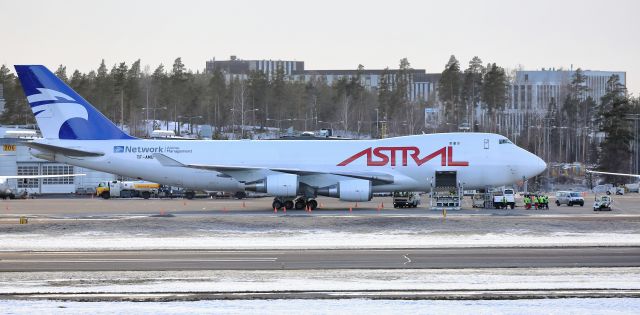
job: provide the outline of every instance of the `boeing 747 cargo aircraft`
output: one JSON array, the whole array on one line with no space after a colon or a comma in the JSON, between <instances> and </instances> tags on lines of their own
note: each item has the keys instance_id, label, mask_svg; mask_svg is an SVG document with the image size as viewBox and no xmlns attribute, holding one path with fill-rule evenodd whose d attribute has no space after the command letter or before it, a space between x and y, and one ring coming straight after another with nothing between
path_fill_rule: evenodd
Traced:
<instances>
[{"instance_id":1,"label":"boeing 747 cargo aircraft","mask_svg":"<svg viewBox=\"0 0 640 315\"><path fill-rule=\"evenodd\" d=\"M203 140L148 140L135 138L125 133L42 65L16 65L16 70L43 137L28 143L34 156L44 159L174 186L196 189L234 192L247 190L267 193L274 197L273 207L317 208L317 195L339 198L344 201L369 201L375 192L410 191L429 191L437 172L447 171L456 173L456 180L467 189L506 185L541 174L546 168L545 162L535 155L515 145L504 136L487 133L451 133L416 135L374 140L227 140L223 141Z\"/></svg>"}]
</instances>

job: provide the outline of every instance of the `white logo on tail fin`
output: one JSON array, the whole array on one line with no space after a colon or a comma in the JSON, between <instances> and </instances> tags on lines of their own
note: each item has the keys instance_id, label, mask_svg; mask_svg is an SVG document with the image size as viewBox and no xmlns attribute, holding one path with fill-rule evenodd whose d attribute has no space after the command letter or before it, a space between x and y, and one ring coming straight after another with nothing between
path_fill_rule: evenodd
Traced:
<instances>
[{"instance_id":1,"label":"white logo on tail fin","mask_svg":"<svg viewBox=\"0 0 640 315\"><path fill-rule=\"evenodd\" d=\"M71 97L58 91L53 90L44 88L36 88L41 93L37 94L33 94L27 97L27 98L30 103L44 101L55 101L59 99L57 98L62 98L69 101L76 101Z\"/></svg>"},{"instance_id":2,"label":"white logo on tail fin","mask_svg":"<svg viewBox=\"0 0 640 315\"><path fill-rule=\"evenodd\" d=\"M88 121L88 110L83 106L75 102L70 102L58 103L53 102L32 106L32 110L35 116L39 126L45 138L58 138L61 126L68 120L74 118L81 118ZM39 94L28 95L27 99L31 103L46 101L55 101L62 99L69 101L76 101L71 97L58 91L44 88L38 88Z\"/></svg>"}]
</instances>

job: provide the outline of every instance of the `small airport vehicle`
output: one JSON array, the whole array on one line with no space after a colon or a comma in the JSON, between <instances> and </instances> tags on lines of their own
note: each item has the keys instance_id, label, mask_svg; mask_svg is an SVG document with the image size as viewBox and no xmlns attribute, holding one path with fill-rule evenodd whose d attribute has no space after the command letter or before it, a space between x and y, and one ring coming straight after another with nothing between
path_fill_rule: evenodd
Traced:
<instances>
[{"instance_id":1,"label":"small airport vehicle","mask_svg":"<svg viewBox=\"0 0 640 315\"><path fill-rule=\"evenodd\" d=\"M515 193L513 189L505 189L500 192L498 192L494 193L494 207L497 209L505 209L508 207L513 210L515 206Z\"/></svg>"},{"instance_id":2,"label":"small airport vehicle","mask_svg":"<svg viewBox=\"0 0 640 315\"><path fill-rule=\"evenodd\" d=\"M625 191L623 187L613 187L605 192L607 193L605 194L610 195L624 195Z\"/></svg>"},{"instance_id":3,"label":"small airport vehicle","mask_svg":"<svg viewBox=\"0 0 640 315\"><path fill-rule=\"evenodd\" d=\"M581 194L582 193L571 191L560 191L556 193L556 205L559 206L563 204L567 204L565 205L570 206L577 205L584 206L584 199Z\"/></svg>"},{"instance_id":4,"label":"small airport vehicle","mask_svg":"<svg viewBox=\"0 0 640 315\"><path fill-rule=\"evenodd\" d=\"M119 181L101 181L96 189L96 194L104 199L108 199L112 197L121 198L129 198L140 197L145 199L149 199L153 196L158 196L160 186L159 184L146 181Z\"/></svg>"},{"instance_id":5,"label":"small airport vehicle","mask_svg":"<svg viewBox=\"0 0 640 315\"><path fill-rule=\"evenodd\" d=\"M472 202L472 207L475 208L484 208L485 206L485 194L481 193L477 193L473 195Z\"/></svg>"},{"instance_id":6,"label":"small airport vehicle","mask_svg":"<svg viewBox=\"0 0 640 315\"><path fill-rule=\"evenodd\" d=\"M625 188L626 188L628 192L632 192L639 193L640 191L640 183L631 183L629 184L625 184Z\"/></svg>"},{"instance_id":7,"label":"small airport vehicle","mask_svg":"<svg viewBox=\"0 0 640 315\"><path fill-rule=\"evenodd\" d=\"M394 208L405 208L403 207L416 208L421 203L420 194L417 192L393 192L393 202Z\"/></svg>"},{"instance_id":8,"label":"small airport vehicle","mask_svg":"<svg viewBox=\"0 0 640 315\"><path fill-rule=\"evenodd\" d=\"M612 211L611 207L612 201L611 197L604 195L606 196L597 197L596 195L595 201L593 207L593 211Z\"/></svg>"}]
</instances>

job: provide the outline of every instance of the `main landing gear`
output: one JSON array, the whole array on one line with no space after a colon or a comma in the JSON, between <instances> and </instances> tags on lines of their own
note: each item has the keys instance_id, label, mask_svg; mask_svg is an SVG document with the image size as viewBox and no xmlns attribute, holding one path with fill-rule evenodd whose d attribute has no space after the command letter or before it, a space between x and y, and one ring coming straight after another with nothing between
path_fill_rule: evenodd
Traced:
<instances>
[{"instance_id":1,"label":"main landing gear","mask_svg":"<svg viewBox=\"0 0 640 315\"><path fill-rule=\"evenodd\" d=\"M298 197L293 199L291 198L275 197L271 207L275 209L280 209L284 208L288 210L295 208L295 209L300 210L308 208L314 210L317 208L318 204L316 200L312 198Z\"/></svg>"}]
</instances>

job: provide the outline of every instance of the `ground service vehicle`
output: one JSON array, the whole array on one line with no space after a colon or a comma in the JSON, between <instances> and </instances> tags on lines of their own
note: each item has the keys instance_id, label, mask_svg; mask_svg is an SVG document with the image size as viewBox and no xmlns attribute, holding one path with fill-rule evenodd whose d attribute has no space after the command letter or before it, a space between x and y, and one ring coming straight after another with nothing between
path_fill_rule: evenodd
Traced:
<instances>
[{"instance_id":1,"label":"ground service vehicle","mask_svg":"<svg viewBox=\"0 0 640 315\"><path fill-rule=\"evenodd\" d=\"M513 189L505 189L500 192L494 193L494 207L497 209L501 209L499 208L505 209L510 206L510 209L514 209L515 205L515 193Z\"/></svg>"},{"instance_id":2,"label":"ground service vehicle","mask_svg":"<svg viewBox=\"0 0 640 315\"><path fill-rule=\"evenodd\" d=\"M319 140L168 140L139 139L125 133L44 66L38 65L16 65L16 71L43 137L25 143L34 156L44 159L192 190L239 192L246 191L265 193L274 197L272 208L300 206L313 209L317 206L316 196L327 196L350 202L369 201L376 192L409 191L428 191L436 172L446 171L456 173L456 183L464 183L465 189L479 189L488 186L503 186L538 175L545 170L546 164L542 159L510 142L506 137L497 134L468 132L428 134L369 140L341 140L326 138Z\"/></svg>"},{"instance_id":3,"label":"ground service vehicle","mask_svg":"<svg viewBox=\"0 0 640 315\"><path fill-rule=\"evenodd\" d=\"M393 192L393 202L394 208L402 208L406 207L415 208L421 203L421 198L419 192Z\"/></svg>"},{"instance_id":4,"label":"ground service vehicle","mask_svg":"<svg viewBox=\"0 0 640 315\"><path fill-rule=\"evenodd\" d=\"M475 208L484 208L485 206L485 194L483 193L477 193L473 195L472 200L472 207Z\"/></svg>"},{"instance_id":5,"label":"ground service vehicle","mask_svg":"<svg viewBox=\"0 0 640 315\"><path fill-rule=\"evenodd\" d=\"M113 197L120 198L129 198L140 197L146 199L153 197L157 197L160 188L160 184L144 181L104 181L99 183L98 187L96 189L96 195L106 199Z\"/></svg>"},{"instance_id":6,"label":"ground service vehicle","mask_svg":"<svg viewBox=\"0 0 640 315\"><path fill-rule=\"evenodd\" d=\"M567 204L565 205L570 206L577 205L584 206L584 199L580 193L579 192L565 191L560 191L556 193L556 205L559 206L563 204Z\"/></svg>"},{"instance_id":7,"label":"ground service vehicle","mask_svg":"<svg viewBox=\"0 0 640 315\"><path fill-rule=\"evenodd\" d=\"M606 195L604 196L598 197L596 196L593 208L594 211L612 211L611 207L612 201L611 197Z\"/></svg>"}]
</instances>

